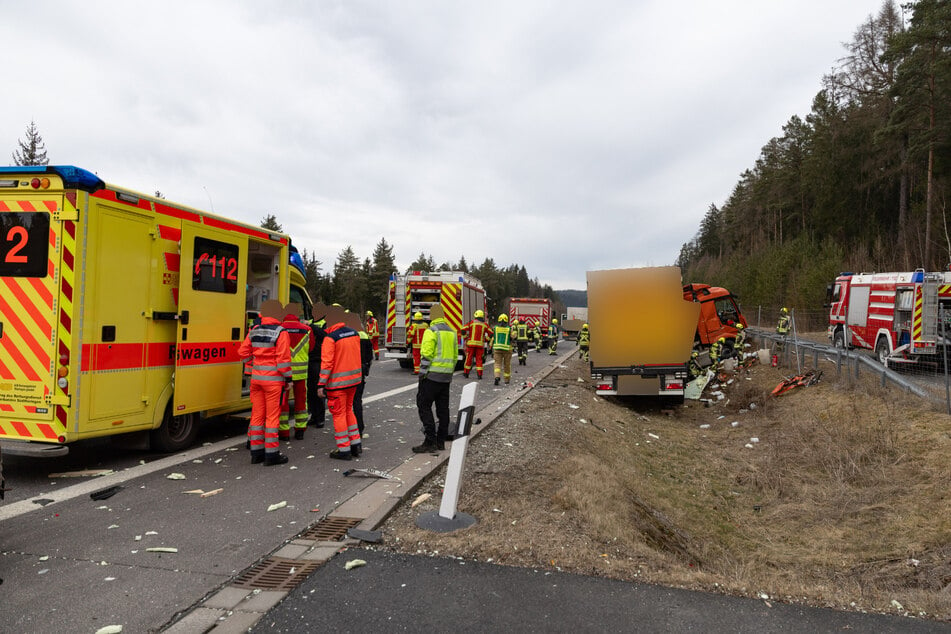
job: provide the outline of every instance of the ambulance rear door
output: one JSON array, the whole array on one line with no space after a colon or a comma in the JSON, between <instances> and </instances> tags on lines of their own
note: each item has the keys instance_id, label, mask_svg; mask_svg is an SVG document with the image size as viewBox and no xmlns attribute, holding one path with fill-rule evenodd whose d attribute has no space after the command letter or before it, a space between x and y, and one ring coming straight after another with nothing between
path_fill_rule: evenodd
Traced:
<instances>
[{"instance_id":1,"label":"ambulance rear door","mask_svg":"<svg viewBox=\"0 0 951 634\"><path fill-rule=\"evenodd\" d=\"M57 314L63 307L58 305L62 261L60 251L63 240L59 211L62 205L62 193L39 193L17 189L18 179L3 179L9 184L9 192L0 188L0 437L54 441L63 433L62 423L54 422L52 401L59 397L55 387ZM69 404L67 398L59 403Z\"/></svg>"},{"instance_id":2,"label":"ambulance rear door","mask_svg":"<svg viewBox=\"0 0 951 634\"><path fill-rule=\"evenodd\" d=\"M179 320L175 358L174 413L179 414L240 405L243 401L241 392L243 368L237 351L244 336L248 249L248 236L241 234L186 222L182 228L181 251L181 272L179 292Z\"/></svg>"}]
</instances>

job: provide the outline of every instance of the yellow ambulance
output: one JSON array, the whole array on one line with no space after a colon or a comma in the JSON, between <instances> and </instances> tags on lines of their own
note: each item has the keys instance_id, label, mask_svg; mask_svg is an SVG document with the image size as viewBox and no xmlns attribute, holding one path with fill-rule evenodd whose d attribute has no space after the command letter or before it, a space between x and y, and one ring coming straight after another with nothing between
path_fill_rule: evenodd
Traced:
<instances>
[{"instance_id":1,"label":"yellow ambulance","mask_svg":"<svg viewBox=\"0 0 951 634\"><path fill-rule=\"evenodd\" d=\"M29 441L63 447L72 441L149 429L153 449L176 452L194 442L200 419L249 408L248 384L236 351L261 303L269 299L300 302L310 314L303 265L288 236L102 182L96 174L73 166L0 167L0 441Z\"/></svg>"}]
</instances>

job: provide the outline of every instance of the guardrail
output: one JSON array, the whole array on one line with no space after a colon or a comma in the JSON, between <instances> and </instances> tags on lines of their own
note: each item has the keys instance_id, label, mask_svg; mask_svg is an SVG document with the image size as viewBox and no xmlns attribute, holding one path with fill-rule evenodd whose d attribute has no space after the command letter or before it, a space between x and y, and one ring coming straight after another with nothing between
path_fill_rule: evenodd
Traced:
<instances>
[{"instance_id":1,"label":"guardrail","mask_svg":"<svg viewBox=\"0 0 951 634\"><path fill-rule=\"evenodd\" d=\"M801 372L806 366L810 356L812 369L819 369L820 357L835 365L837 376L850 381L858 381L862 369L880 377L882 388L891 383L922 398L938 403L942 400L895 371L883 365L874 358L859 351L847 350L791 336L782 336L777 333L751 327L746 332L755 340L767 340L777 345L774 352L779 356L778 363L784 367L792 367L794 357L797 370Z\"/></svg>"}]
</instances>

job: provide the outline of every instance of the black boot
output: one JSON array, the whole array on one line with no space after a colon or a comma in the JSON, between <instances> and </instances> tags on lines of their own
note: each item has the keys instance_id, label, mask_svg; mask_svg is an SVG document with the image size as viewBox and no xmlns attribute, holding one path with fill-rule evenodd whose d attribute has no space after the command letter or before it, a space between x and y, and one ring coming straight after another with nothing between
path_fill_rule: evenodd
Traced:
<instances>
[{"instance_id":1,"label":"black boot","mask_svg":"<svg viewBox=\"0 0 951 634\"><path fill-rule=\"evenodd\" d=\"M262 448L261 450L255 450L251 451L251 464L258 464L264 462L265 458L265 452Z\"/></svg>"},{"instance_id":2,"label":"black boot","mask_svg":"<svg viewBox=\"0 0 951 634\"><path fill-rule=\"evenodd\" d=\"M295 440L303 440L304 438L305 428L295 428L295 437L294 435Z\"/></svg>"},{"instance_id":3,"label":"black boot","mask_svg":"<svg viewBox=\"0 0 951 634\"><path fill-rule=\"evenodd\" d=\"M412 447L412 451L415 453L434 453L438 451L438 448L436 442L432 440L426 439L423 443L417 446Z\"/></svg>"},{"instance_id":4,"label":"black boot","mask_svg":"<svg viewBox=\"0 0 951 634\"><path fill-rule=\"evenodd\" d=\"M266 453L264 460L264 466L272 466L276 465L288 463L288 457L280 452L273 452L269 453Z\"/></svg>"},{"instance_id":5,"label":"black boot","mask_svg":"<svg viewBox=\"0 0 951 634\"><path fill-rule=\"evenodd\" d=\"M362 454L362 443L357 443L355 444L351 443L350 450L352 457L357 458Z\"/></svg>"},{"instance_id":6,"label":"black boot","mask_svg":"<svg viewBox=\"0 0 951 634\"><path fill-rule=\"evenodd\" d=\"M333 459L344 460L351 460L351 451L342 451L338 449L334 449L328 456Z\"/></svg>"},{"instance_id":7,"label":"black boot","mask_svg":"<svg viewBox=\"0 0 951 634\"><path fill-rule=\"evenodd\" d=\"M500 384L500 377L496 376L494 380L494 385L497 386Z\"/></svg>"}]
</instances>

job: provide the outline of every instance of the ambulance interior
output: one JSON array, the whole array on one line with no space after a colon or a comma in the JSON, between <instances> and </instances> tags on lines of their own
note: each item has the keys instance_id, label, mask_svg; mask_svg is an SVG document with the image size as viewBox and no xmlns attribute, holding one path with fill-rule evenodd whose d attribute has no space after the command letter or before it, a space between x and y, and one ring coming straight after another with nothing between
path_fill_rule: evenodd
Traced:
<instances>
[{"instance_id":1,"label":"ambulance interior","mask_svg":"<svg viewBox=\"0 0 951 634\"><path fill-rule=\"evenodd\" d=\"M269 299L280 299L279 290L279 264L280 248L266 243L262 243L251 240L248 246L248 266L246 286L246 310L245 335L250 328L260 317L260 306ZM250 375L243 372L242 393L246 397L250 392Z\"/></svg>"}]
</instances>

